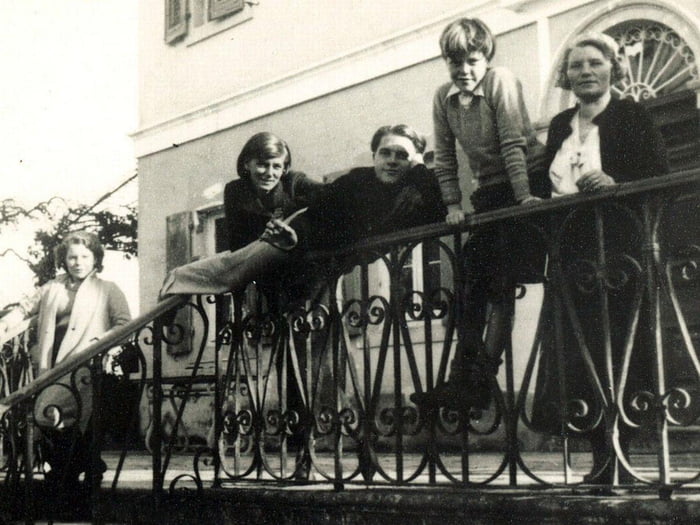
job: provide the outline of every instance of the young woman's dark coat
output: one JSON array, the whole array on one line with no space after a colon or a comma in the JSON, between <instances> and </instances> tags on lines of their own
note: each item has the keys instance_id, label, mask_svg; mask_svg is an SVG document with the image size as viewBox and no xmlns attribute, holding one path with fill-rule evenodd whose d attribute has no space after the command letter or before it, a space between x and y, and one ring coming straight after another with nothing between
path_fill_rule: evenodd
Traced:
<instances>
[{"instance_id":1,"label":"young woman's dark coat","mask_svg":"<svg viewBox=\"0 0 700 525\"><path fill-rule=\"evenodd\" d=\"M241 178L230 182L225 186L224 195L224 207L229 249L233 251L244 246L257 239L263 232L268 221L273 218L281 219L308 205L310 201L323 187L322 183L314 181L301 172L288 171L280 180L277 186L271 192L261 196L248 178Z\"/></svg>"}]
</instances>

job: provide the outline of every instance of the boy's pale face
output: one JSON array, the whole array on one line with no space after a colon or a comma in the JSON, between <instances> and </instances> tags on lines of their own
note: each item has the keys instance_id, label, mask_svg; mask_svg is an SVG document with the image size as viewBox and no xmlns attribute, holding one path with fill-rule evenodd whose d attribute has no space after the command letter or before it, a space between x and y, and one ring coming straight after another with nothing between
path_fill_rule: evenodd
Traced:
<instances>
[{"instance_id":1,"label":"boy's pale face","mask_svg":"<svg viewBox=\"0 0 700 525\"><path fill-rule=\"evenodd\" d=\"M461 92L467 95L471 95L484 77L488 68L489 62L481 51L473 51L466 56L463 60L459 61L449 58L445 59L451 79Z\"/></svg>"}]
</instances>

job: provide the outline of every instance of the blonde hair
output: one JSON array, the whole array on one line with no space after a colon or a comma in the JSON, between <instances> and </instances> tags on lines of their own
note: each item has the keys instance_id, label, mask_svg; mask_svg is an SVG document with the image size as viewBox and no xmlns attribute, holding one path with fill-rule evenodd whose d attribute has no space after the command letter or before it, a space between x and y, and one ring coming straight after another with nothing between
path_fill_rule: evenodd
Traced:
<instances>
[{"instance_id":1,"label":"blonde hair","mask_svg":"<svg viewBox=\"0 0 700 525\"><path fill-rule=\"evenodd\" d=\"M461 18L451 23L444 29L439 41L443 59L450 59L454 61L459 61L464 60L471 52L482 52L488 62L491 60L495 54L496 46L495 40L492 33L486 24L478 18Z\"/></svg>"}]
</instances>

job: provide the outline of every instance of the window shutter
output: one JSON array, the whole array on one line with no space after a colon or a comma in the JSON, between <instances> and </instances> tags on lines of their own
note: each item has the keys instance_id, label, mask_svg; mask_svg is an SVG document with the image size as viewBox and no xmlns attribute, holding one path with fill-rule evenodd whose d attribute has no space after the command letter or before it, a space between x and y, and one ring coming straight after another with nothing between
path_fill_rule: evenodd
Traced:
<instances>
[{"instance_id":1,"label":"window shutter","mask_svg":"<svg viewBox=\"0 0 700 525\"><path fill-rule=\"evenodd\" d=\"M166 271L168 272L174 268L190 262L192 258L192 238L193 224L191 212L182 212L171 215L166 218ZM186 355L190 353L192 348L191 342L193 337L191 308L185 307L177 312L174 323L184 330L184 335L179 343L173 344L168 344L166 350L168 355L175 357Z\"/></svg>"},{"instance_id":2,"label":"window shutter","mask_svg":"<svg viewBox=\"0 0 700 525\"><path fill-rule=\"evenodd\" d=\"M171 215L166 218L166 225L167 229L166 238L166 271L170 271L174 268L190 262L192 257L191 242L191 232L193 225L191 212L182 212Z\"/></svg>"},{"instance_id":3,"label":"window shutter","mask_svg":"<svg viewBox=\"0 0 700 525\"><path fill-rule=\"evenodd\" d=\"M351 272L344 275L342 279L343 307L349 300L362 300L362 290L361 267L358 265L353 268ZM348 335L353 336L357 336L362 334L362 328L353 326L349 323L349 319L345 316L344 321Z\"/></svg>"},{"instance_id":4,"label":"window shutter","mask_svg":"<svg viewBox=\"0 0 700 525\"><path fill-rule=\"evenodd\" d=\"M165 0L165 41L170 44L187 34L187 0Z\"/></svg>"},{"instance_id":5,"label":"window shutter","mask_svg":"<svg viewBox=\"0 0 700 525\"><path fill-rule=\"evenodd\" d=\"M209 19L212 20L226 16L234 13L243 10L244 6L244 0L209 0Z\"/></svg>"}]
</instances>

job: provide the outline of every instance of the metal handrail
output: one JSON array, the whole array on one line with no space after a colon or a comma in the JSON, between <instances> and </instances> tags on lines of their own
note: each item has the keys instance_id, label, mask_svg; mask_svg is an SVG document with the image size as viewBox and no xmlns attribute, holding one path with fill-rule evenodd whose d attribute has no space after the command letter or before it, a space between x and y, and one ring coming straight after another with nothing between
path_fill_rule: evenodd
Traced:
<instances>
[{"instance_id":1,"label":"metal handrail","mask_svg":"<svg viewBox=\"0 0 700 525\"><path fill-rule=\"evenodd\" d=\"M78 354L73 355L62 361L27 385L19 389L8 396L0 400L0 418L9 408L29 399L65 375L74 371L105 351L119 344L129 336L168 311L187 302L187 297L173 296L160 301L155 307L124 325L112 329L105 333L103 337L88 346Z\"/></svg>"},{"instance_id":2,"label":"metal handrail","mask_svg":"<svg viewBox=\"0 0 700 525\"><path fill-rule=\"evenodd\" d=\"M467 215L463 224L457 225L449 225L443 222L424 226L415 227L388 234L375 236L358 242L348 247L335 251L318 250L308 253L306 259L319 259L346 254L361 250L377 248L385 245L412 242L425 238L442 236L471 230L479 226L490 224L507 219L520 219L571 208L577 205L584 205L617 198L631 196L652 191L659 191L692 184L700 185L700 168L693 168L658 177L614 185L593 193L580 193L564 196L554 199L544 199L535 203L523 206L514 206L477 214Z\"/></svg>"},{"instance_id":3,"label":"metal handrail","mask_svg":"<svg viewBox=\"0 0 700 525\"><path fill-rule=\"evenodd\" d=\"M646 192L676 188L691 184L700 184L700 169L696 168L659 177L615 185L595 193L585 194L577 194L549 200L544 200L528 206L516 206L468 216L462 225L455 226L439 223L407 229L399 232L377 236L359 242L349 247L332 251L317 250L306 254L305 258L312 260L344 255L357 251L377 248L383 246L400 243L415 242L428 237L435 237L470 230L478 226L489 224L507 219L519 219L569 208L575 205L590 204L609 199L635 195ZM161 301L153 308L124 325L110 330L100 339L91 344L79 353L68 358L37 378L32 382L0 400L0 417L11 407L29 399L65 375L75 370L110 348L116 346L129 336L168 311L186 303L188 298L184 296L173 296Z\"/></svg>"}]
</instances>

